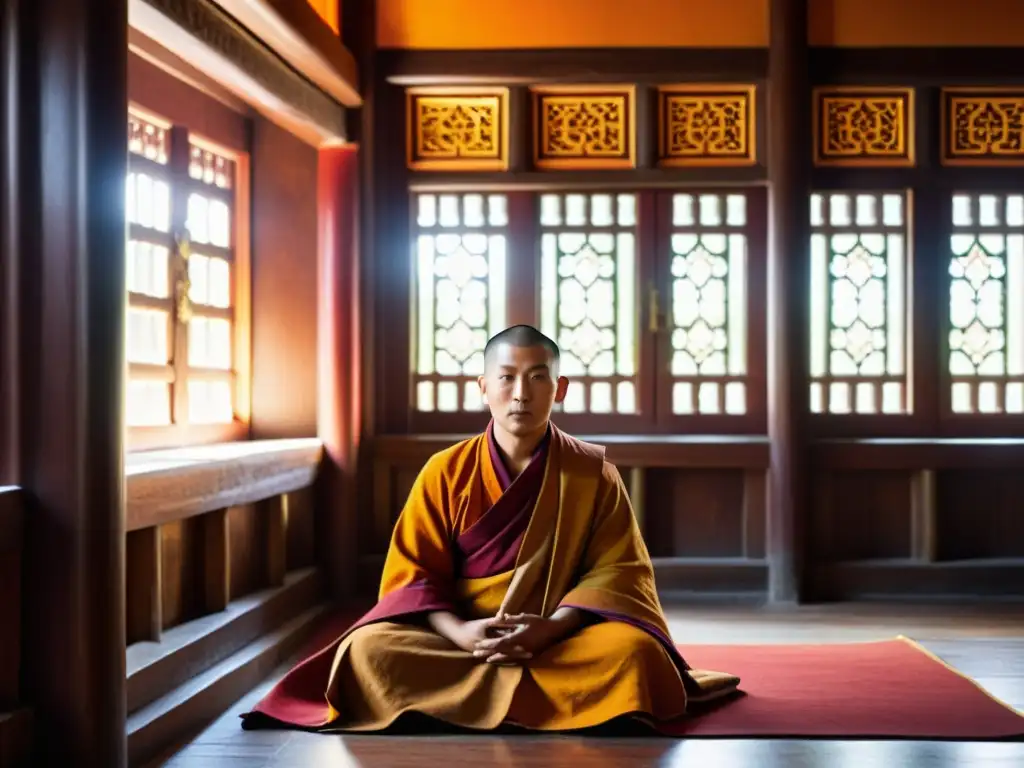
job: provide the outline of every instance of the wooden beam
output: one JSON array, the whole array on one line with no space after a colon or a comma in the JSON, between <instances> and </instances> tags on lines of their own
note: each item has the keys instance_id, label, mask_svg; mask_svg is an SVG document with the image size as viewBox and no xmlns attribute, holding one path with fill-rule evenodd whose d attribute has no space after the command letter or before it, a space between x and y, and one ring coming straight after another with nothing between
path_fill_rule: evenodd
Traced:
<instances>
[{"instance_id":1,"label":"wooden beam","mask_svg":"<svg viewBox=\"0 0 1024 768\"><path fill-rule=\"evenodd\" d=\"M18 5L15 29L4 28L15 40L20 89L16 96L17 146L22 161L19 179L4 178L4 185L16 184L18 232L20 359L20 477L26 506L25 637L22 676L24 698L34 706L36 764L125 767L125 538L123 490L126 284L124 255L126 246L124 186L127 173L127 0L42 0Z\"/></svg>"},{"instance_id":2,"label":"wooden beam","mask_svg":"<svg viewBox=\"0 0 1024 768\"><path fill-rule=\"evenodd\" d=\"M807 503L805 462L808 401L806 347L809 284L808 197L810 190L810 104L807 41L808 0L771 0L767 111L772 128L768 133L768 162L770 189L770 213L768 267L768 423L770 455L766 553L769 564L769 600L778 603L798 602L802 596L803 532Z\"/></svg>"},{"instance_id":3,"label":"wooden beam","mask_svg":"<svg viewBox=\"0 0 1024 768\"><path fill-rule=\"evenodd\" d=\"M347 107L359 107L362 101L359 95L357 65L352 54L305 0L298 2L291 0L215 0L215 2L268 46L278 55L337 101Z\"/></svg>"},{"instance_id":4,"label":"wooden beam","mask_svg":"<svg viewBox=\"0 0 1024 768\"><path fill-rule=\"evenodd\" d=\"M485 50L379 50L378 57L380 70L389 82L402 85L442 84L530 84L548 82L641 82L750 81L763 79L767 70L767 51L763 48L590 48L582 49Z\"/></svg>"},{"instance_id":5,"label":"wooden beam","mask_svg":"<svg viewBox=\"0 0 1024 768\"><path fill-rule=\"evenodd\" d=\"M209 0L128 0L130 26L157 41L172 53L201 70L276 124L314 146L344 141L346 136L344 107L296 71Z\"/></svg>"},{"instance_id":6,"label":"wooden beam","mask_svg":"<svg viewBox=\"0 0 1024 768\"><path fill-rule=\"evenodd\" d=\"M639 466L647 469L676 467L725 469L730 468L767 468L769 464L769 445L767 437L726 435L577 435L581 439L605 446L608 460L620 466ZM425 461L430 455L472 435L380 435L373 440L375 461L397 464L412 464Z\"/></svg>"}]
</instances>

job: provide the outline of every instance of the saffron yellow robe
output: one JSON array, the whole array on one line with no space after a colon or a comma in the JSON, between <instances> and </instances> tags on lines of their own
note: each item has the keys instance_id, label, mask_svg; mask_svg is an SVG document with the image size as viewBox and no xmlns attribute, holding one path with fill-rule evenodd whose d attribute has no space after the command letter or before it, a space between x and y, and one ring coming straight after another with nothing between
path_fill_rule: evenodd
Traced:
<instances>
[{"instance_id":1,"label":"saffron yellow robe","mask_svg":"<svg viewBox=\"0 0 1024 768\"><path fill-rule=\"evenodd\" d=\"M630 714L656 725L684 715L689 697L705 698L735 689L738 679L717 673L695 674L674 648L657 594L651 562L618 471L604 459L604 448L573 439L553 426L528 467L514 480L508 477L489 431L434 455L422 470L397 521L385 564L378 605L331 645L293 670L247 717L246 728L272 723L319 730L372 731L384 729L406 713L420 713L457 726L488 730L507 723L544 732L590 728ZM580 609L589 619L580 630L522 664L498 665L473 657L430 629L424 618L430 611L449 610L465 619L490 617L499 612L550 615L563 605Z\"/></svg>"}]
</instances>

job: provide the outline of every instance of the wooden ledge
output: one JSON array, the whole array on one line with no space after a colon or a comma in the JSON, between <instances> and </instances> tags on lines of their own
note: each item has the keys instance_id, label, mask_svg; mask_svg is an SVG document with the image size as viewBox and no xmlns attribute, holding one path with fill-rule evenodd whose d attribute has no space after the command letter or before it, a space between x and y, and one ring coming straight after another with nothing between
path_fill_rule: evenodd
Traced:
<instances>
[{"instance_id":1,"label":"wooden ledge","mask_svg":"<svg viewBox=\"0 0 1024 768\"><path fill-rule=\"evenodd\" d=\"M314 482L322 454L322 443L316 438L303 439L250 441L127 454L125 471L127 483L126 526L129 531L150 527L227 507L259 501L306 487Z\"/></svg>"},{"instance_id":2,"label":"wooden ledge","mask_svg":"<svg viewBox=\"0 0 1024 768\"><path fill-rule=\"evenodd\" d=\"M868 438L864 439L828 439L815 442L812 459L814 466L824 469L848 470L991 469L1011 469L1024 465L1024 439L1012 438Z\"/></svg>"},{"instance_id":3,"label":"wooden ledge","mask_svg":"<svg viewBox=\"0 0 1024 768\"><path fill-rule=\"evenodd\" d=\"M574 435L580 439L606 447L608 461L623 467L662 468L768 468L769 442L767 436L722 435L614 435ZM432 455L472 435L441 435L413 434L409 435L380 435L373 440L374 454L378 460L400 464L423 463Z\"/></svg>"}]
</instances>

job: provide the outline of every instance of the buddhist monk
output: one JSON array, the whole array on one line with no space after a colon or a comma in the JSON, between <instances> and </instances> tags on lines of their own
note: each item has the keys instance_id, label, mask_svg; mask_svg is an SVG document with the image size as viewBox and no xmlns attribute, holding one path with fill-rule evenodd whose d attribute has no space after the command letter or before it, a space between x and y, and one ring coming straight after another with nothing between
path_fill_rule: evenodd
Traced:
<instances>
[{"instance_id":1,"label":"buddhist monk","mask_svg":"<svg viewBox=\"0 0 1024 768\"><path fill-rule=\"evenodd\" d=\"M652 565L620 475L599 447L570 437L549 421L554 405L563 401L570 381L559 375L559 349L553 341L530 326L514 326L494 336L485 347L485 371L478 382L492 418L485 432L435 454L422 469L395 526L386 560L377 605L330 646L293 669L245 719L244 727L279 725L329 731L365 732L385 729L407 713L457 726L486 730L510 726L539 731L576 731L631 717L655 726L685 715L688 701L711 698L736 689L737 678L721 673L698 673L688 667L672 643L656 590Z\"/></svg>"}]
</instances>

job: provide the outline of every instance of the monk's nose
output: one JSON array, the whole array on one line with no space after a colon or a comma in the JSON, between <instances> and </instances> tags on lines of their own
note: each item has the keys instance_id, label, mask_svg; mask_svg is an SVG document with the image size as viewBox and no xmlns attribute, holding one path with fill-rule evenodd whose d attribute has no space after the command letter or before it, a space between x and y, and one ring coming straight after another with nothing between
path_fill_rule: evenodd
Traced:
<instances>
[{"instance_id":1,"label":"monk's nose","mask_svg":"<svg viewBox=\"0 0 1024 768\"><path fill-rule=\"evenodd\" d=\"M514 396L517 401L526 402L529 400L529 389L527 383L524 379L517 379Z\"/></svg>"}]
</instances>

